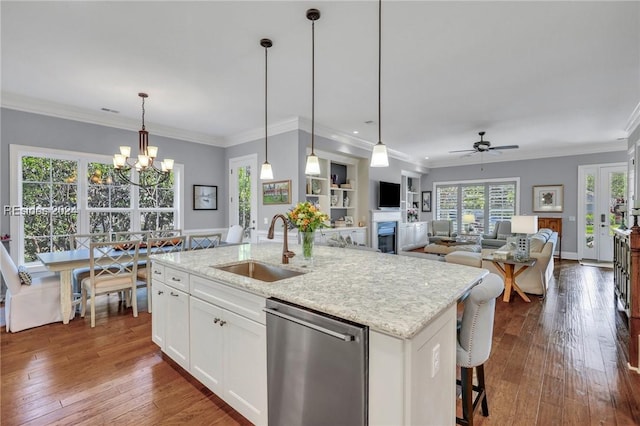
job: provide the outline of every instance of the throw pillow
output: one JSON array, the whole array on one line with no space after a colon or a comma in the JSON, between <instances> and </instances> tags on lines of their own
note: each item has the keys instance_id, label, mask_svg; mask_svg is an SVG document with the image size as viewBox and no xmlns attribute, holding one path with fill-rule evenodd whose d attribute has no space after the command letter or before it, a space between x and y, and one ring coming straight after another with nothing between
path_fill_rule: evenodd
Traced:
<instances>
[{"instance_id":1,"label":"throw pillow","mask_svg":"<svg viewBox=\"0 0 640 426\"><path fill-rule=\"evenodd\" d=\"M509 234L498 234L497 237L498 240L505 240L513 235Z\"/></svg>"},{"instance_id":2,"label":"throw pillow","mask_svg":"<svg viewBox=\"0 0 640 426\"><path fill-rule=\"evenodd\" d=\"M32 281L31 275L29 273L24 266L19 266L18 269L18 275L22 286L23 285L31 285Z\"/></svg>"}]
</instances>

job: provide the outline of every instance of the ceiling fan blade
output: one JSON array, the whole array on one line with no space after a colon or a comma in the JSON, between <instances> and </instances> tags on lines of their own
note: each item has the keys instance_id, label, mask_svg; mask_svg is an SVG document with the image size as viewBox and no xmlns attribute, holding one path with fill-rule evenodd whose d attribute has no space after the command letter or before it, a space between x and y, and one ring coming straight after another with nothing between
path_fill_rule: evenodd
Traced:
<instances>
[{"instance_id":1,"label":"ceiling fan blade","mask_svg":"<svg viewBox=\"0 0 640 426\"><path fill-rule=\"evenodd\" d=\"M474 151L467 154L462 155L461 158L468 157L470 157L478 154L480 152L478 151L472 150Z\"/></svg>"},{"instance_id":2,"label":"ceiling fan blade","mask_svg":"<svg viewBox=\"0 0 640 426\"><path fill-rule=\"evenodd\" d=\"M472 149L469 149L465 150L459 150L449 151L449 153L467 152L476 152L476 150Z\"/></svg>"},{"instance_id":3,"label":"ceiling fan blade","mask_svg":"<svg viewBox=\"0 0 640 426\"><path fill-rule=\"evenodd\" d=\"M489 150L496 150L511 149L515 149L519 148L519 145L508 145L506 146L502 146L490 147Z\"/></svg>"},{"instance_id":4,"label":"ceiling fan blade","mask_svg":"<svg viewBox=\"0 0 640 426\"><path fill-rule=\"evenodd\" d=\"M502 155L502 152L497 150L489 150L491 151L487 151L488 156L489 155L492 155L497 156Z\"/></svg>"}]
</instances>

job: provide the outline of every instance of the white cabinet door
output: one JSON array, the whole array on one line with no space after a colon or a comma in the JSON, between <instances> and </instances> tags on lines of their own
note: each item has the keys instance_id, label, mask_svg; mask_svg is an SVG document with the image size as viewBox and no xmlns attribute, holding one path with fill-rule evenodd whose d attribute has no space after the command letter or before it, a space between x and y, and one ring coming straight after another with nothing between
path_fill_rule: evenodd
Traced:
<instances>
[{"instance_id":1,"label":"white cabinet door","mask_svg":"<svg viewBox=\"0 0 640 426\"><path fill-rule=\"evenodd\" d=\"M415 244L418 245L427 245L428 243L428 223L426 222L420 222L416 224L416 231Z\"/></svg>"},{"instance_id":2,"label":"white cabinet door","mask_svg":"<svg viewBox=\"0 0 640 426\"><path fill-rule=\"evenodd\" d=\"M398 232L398 243L401 250L403 250L410 245L410 241L408 241L411 235L410 228L411 224L401 223L397 226Z\"/></svg>"},{"instance_id":3,"label":"white cabinet door","mask_svg":"<svg viewBox=\"0 0 640 426\"><path fill-rule=\"evenodd\" d=\"M225 389L223 399L253 423L257 425L266 425L268 420L267 413L267 382L266 359L266 327L229 311L224 310L224 375Z\"/></svg>"},{"instance_id":4,"label":"white cabinet door","mask_svg":"<svg viewBox=\"0 0 640 426\"><path fill-rule=\"evenodd\" d=\"M152 304L154 308L152 315L152 341L158 345L163 351L165 348L165 324L167 315L166 306L167 289L164 283L157 280L153 280L151 289L152 293Z\"/></svg>"},{"instance_id":5,"label":"white cabinet door","mask_svg":"<svg viewBox=\"0 0 640 426\"><path fill-rule=\"evenodd\" d=\"M354 229L356 230L352 230L350 234L353 242L356 244L361 245L366 245L366 229Z\"/></svg>"},{"instance_id":6,"label":"white cabinet door","mask_svg":"<svg viewBox=\"0 0 640 426\"><path fill-rule=\"evenodd\" d=\"M167 286L165 294L166 296L166 320L165 328L166 332L165 337L165 353L172 359L187 371L189 370L189 294L171 287Z\"/></svg>"},{"instance_id":7,"label":"white cabinet door","mask_svg":"<svg viewBox=\"0 0 640 426\"><path fill-rule=\"evenodd\" d=\"M216 394L223 395L223 328L220 324L223 319L223 310L219 307L192 297L190 309L190 356L191 374Z\"/></svg>"}]
</instances>

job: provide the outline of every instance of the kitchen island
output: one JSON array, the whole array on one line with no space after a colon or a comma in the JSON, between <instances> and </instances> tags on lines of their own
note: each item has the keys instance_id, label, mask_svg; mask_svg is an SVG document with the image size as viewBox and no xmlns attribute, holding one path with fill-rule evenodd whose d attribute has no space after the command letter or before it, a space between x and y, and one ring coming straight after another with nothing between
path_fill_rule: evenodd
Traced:
<instances>
[{"instance_id":1,"label":"kitchen island","mask_svg":"<svg viewBox=\"0 0 640 426\"><path fill-rule=\"evenodd\" d=\"M299 254L286 265L281 265L281 244L244 245L153 256L152 274L153 336L165 353L255 424L266 424L266 351L264 299L273 297L364 325L369 326L369 424L453 424L455 420L455 360L456 302L487 274L487 270L416 258L349 249L315 246L313 265L307 265L300 255L300 247L292 247ZM304 273L300 275L269 283L221 270L215 267L246 261L253 260ZM227 334L211 339L203 322L212 322ZM220 347L224 347L220 362L208 365Z\"/></svg>"}]
</instances>

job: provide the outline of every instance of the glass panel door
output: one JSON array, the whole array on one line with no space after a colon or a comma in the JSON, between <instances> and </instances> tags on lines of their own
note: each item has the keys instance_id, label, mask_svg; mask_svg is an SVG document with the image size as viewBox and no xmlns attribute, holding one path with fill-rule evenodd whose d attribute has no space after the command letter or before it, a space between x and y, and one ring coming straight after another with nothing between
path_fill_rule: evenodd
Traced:
<instances>
[{"instance_id":1,"label":"glass panel door","mask_svg":"<svg viewBox=\"0 0 640 426\"><path fill-rule=\"evenodd\" d=\"M230 159L230 169L229 192L230 196L229 209L229 226L236 224L242 225L244 232L243 241L250 241L257 244L257 232L251 232L256 230L257 200L257 155L251 155L249 156L241 157Z\"/></svg>"},{"instance_id":2,"label":"glass panel door","mask_svg":"<svg viewBox=\"0 0 640 426\"><path fill-rule=\"evenodd\" d=\"M609 262L613 260L613 238L614 230L621 226L623 218L620 208L621 205L626 204L626 188L627 182L626 167L615 166L601 168L600 179L600 186L603 191L603 196L600 202L601 203L598 228L600 244L598 254L598 260Z\"/></svg>"}]
</instances>

